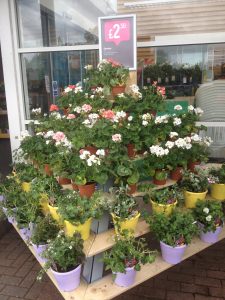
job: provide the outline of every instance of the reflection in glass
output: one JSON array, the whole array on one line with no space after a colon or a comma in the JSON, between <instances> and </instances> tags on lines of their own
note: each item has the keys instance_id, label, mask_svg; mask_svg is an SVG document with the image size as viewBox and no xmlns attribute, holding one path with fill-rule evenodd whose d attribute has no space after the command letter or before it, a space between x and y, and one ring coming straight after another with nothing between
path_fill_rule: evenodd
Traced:
<instances>
[{"instance_id":1,"label":"reflection in glass","mask_svg":"<svg viewBox=\"0 0 225 300\"><path fill-rule=\"evenodd\" d=\"M21 47L61 46L91 44L98 44L98 17L116 14L116 0L97 0L99 1L91 0L28 0L16 0L17 4L18 18L18 24L20 36L20 41Z\"/></svg>"},{"instance_id":2,"label":"reflection in glass","mask_svg":"<svg viewBox=\"0 0 225 300\"><path fill-rule=\"evenodd\" d=\"M31 117L31 109L41 107L42 113L48 113L48 109L51 103L55 102L57 98L67 85L71 84L75 84L83 81L84 73L84 66L88 64L97 65L98 61L98 50L89 50L87 51L79 51L57 52L35 53L26 53L22 54L22 62L24 82L26 116L29 120Z\"/></svg>"}]
</instances>

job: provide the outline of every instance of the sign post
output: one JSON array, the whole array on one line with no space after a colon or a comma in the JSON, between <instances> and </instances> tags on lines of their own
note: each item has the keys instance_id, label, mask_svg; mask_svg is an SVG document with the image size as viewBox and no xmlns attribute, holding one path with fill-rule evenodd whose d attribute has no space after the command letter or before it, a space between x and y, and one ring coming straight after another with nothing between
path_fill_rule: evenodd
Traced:
<instances>
[{"instance_id":1,"label":"sign post","mask_svg":"<svg viewBox=\"0 0 225 300\"><path fill-rule=\"evenodd\" d=\"M103 17L99 17L99 49L100 61L103 59L109 59L109 58L118 62L131 70L136 70L137 63L136 62L136 15L117 15L119 16Z\"/></svg>"}]
</instances>

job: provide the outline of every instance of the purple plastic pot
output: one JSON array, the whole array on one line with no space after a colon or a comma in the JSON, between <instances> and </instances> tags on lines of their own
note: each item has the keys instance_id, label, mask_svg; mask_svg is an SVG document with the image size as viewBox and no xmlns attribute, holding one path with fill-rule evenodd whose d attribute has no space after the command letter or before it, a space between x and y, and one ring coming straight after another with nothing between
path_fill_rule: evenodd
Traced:
<instances>
[{"instance_id":1,"label":"purple plastic pot","mask_svg":"<svg viewBox=\"0 0 225 300\"><path fill-rule=\"evenodd\" d=\"M132 285L133 284L134 284L136 273L136 271L133 266L132 268L126 268L126 273L115 273L116 277L115 280L115 284L122 287L127 287Z\"/></svg>"},{"instance_id":2,"label":"purple plastic pot","mask_svg":"<svg viewBox=\"0 0 225 300\"><path fill-rule=\"evenodd\" d=\"M12 216L10 216L9 217L8 212L7 208L3 207L2 208L2 209L7 218L9 223L13 224L15 222L15 218ZM12 209L15 211L16 211L16 208Z\"/></svg>"},{"instance_id":3,"label":"purple plastic pot","mask_svg":"<svg viewBox=\"0 0 225 300\"><path fill-rule=\"evenodd\" d=\"M81 266L80 264L77 268L69 272L60 273L55 271L51 269L52 272L55 278L60 289L60 290L68 292L73 290L75 289L79 286L80 282L81 270Z\"/></svg>"},{"instance_id":4,"label":"purple plastic pot","mask_svg":"<svg viewBox=\"0 0 225 300\"><path fill-rule=\"evenodd\" d=\"M4 200L4 196L2 195L0 195L0 202L3 202Z\"/></svg>"},{"instance_id":5,"label":"purple plastic pot","mask_svg":"<svg viewBox=\"0 0 225 300\"><path fill-rule=\"evenodd\" d=\"M210 243L214 243L218 241L218 237L222 229L222 226L221 226L217 227L217 228L215 232L212 232L212 231L204 233L202 230L200 233L200 237L203 242Z\"/></svg>"},{"instance_id":6,"label":"purple plastic pot","mask_svg":"<svg viewBox=\"0 0 225 300\"><path fill-rule=\"evenodd\" d=\"M187 246L188 245L185 245L173 247L166 244L161 241L160 240L160 245L163 259L167 262L171 264L175 264L180 263L184 254L185 250Z\"/></svg>"},{"instance_id":7,"label":"purple plastic pot","mask_svg":"<svg viewBox=\"0 0 225 300\"><path fill-rule=\"evenodd\" d=\"M43 263L47 262L47 259L43 258L41 255L44 250L46 250L47 246L47 244L41 245L37 245L32 243L32 245L39 261L39 262Z\"/></svg>"},{"instance_id":8,"label":"purple plastic pot","mask_svg":"<svg viewBox=\"0 0 225 300\"><path fill-rule=\"evenodd\" d=\"M22 228L18 231L20 231L21 236L24 240L28 240L31 236L31 233L29 228Z\"/></svg>"}]
</instances>

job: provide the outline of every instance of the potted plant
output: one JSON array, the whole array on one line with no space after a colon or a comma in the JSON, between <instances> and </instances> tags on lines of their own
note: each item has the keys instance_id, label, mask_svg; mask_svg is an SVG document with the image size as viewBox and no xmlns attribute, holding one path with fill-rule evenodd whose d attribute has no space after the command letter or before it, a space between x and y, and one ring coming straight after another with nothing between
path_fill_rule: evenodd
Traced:
<instances>
[{"instance_id":1,"label":"potted plant","mask_svg":"<svg viewBox=\"0 0 225 300\"><path fill-rule=\"evenodd\" d=\"M47 244L48 244L50 240L55 239L60 229L59 226L53 218L49 215L45 216L46 217L39 216L36 220L35 228L34 229L31 236L31 242L34 249L40 262L45 262L45 261L42 257L42 252L47 248Z\"/></svg>"},{"instance_id":2,"label":"potted plant","mask_svg":"<svg viewBox=\"0 0 225 300\"><path fill-rule=\"evenodd\" d=\"M43 251L42 255L47 261L44 267L45 270L50 269L53 274L60 289L61 290L67 292L71 291L75 289L79 286L80 282L81 270L81 266L85 258L85 255L83 251L83 241L78 233L71 237L65 236L64 231L60 231L54 240L53 240L48 244L47 249Z\"/></svg>"},{"instance_id":3,"label":"potted plant","mask_svg":"<svg viewBox=\"0 0 225 300\"><path fill-rule=\"evenodd\" d=\"M52 195L59 194L61 190L61 187L55 178L53 176L43 175L45 174L41 175L40 175L33 180L31 184L31 191L34 195L35 193L39 199L43 214L45 214L46 215L49 211L49 206L48 208L49 203L49 199Z\"/></svg>"},{"instance_id":4,"label":"potted plant","mask_svg":"<svg viewBox=\"0 0 225 300\"><path fill-rule=\"evenodd\" d=\"M22 187L23 191L28 192L30 191L31 187L31 183L34 178L38 176L38 172L33 166L33 165L21 163L19 164L14 165L14 170L16 178L21 182Z\"/></svg>"},{"instance_id":5,"label":"potted plant","mask_svg":"<svg viewBox=\"0 0 225 300\"><path fill-rule=\"evenodd\" d=\"M196 204L197 200L204 200L208 191L208 181L207 177L204 172L203 172L199 169L197 174L193 173L189 171L188 170L183 173L183 177L180 183L180 186L184 189L185 206L188 208L194 208Z\"/></svg>"},{"instance_id":6,"label":"potted plant","mask_svg":"<svg viewBox=\"0 0 225 300\"><path fill-rule=\"evenodd\" d=\"M98 64L97 68L99 72L98 76L99 80L99 84L102 85L105 92L105 94L109 94L111 90L113 95L114 96L125 91L126 82L129 76L129 69L126 68L117 62L111 59L106 59L108 60L103 60Z\"/></svg>"},{"instance_id":7,"label":"potted plant","mask_svg":"<svg viewBox=\"0 0 225 300\"><path fill-rule=\"evenodd\" d=\"M154 262L156 252L148 249L144 237L137 240L130 236L115 236L115 244L109 252L104 253L104 256L103 260L106 266L106 270L112 269L113 277L115 280L115 284L119 286L126 287L131 286L135 281L136 271L140 271L141 265L145 265L145 264Z\"/></svg>"},{"instance_id":8,"label":"potted plant","mask_svg":"<svg viewBox=\"0 0 225 300\"><path fill-rule=\"evenodd\" d=\"M176 206L178 202L177 200L178 198L178 191L176 187L168 187L170 188L165 188L157 190L153 190L149 193L150 201L152 208L153 213L165 213L166 215L170 215Z\"/></svg>"},{"instance_id":9,"label":"potted plant","mask_svg":"<svg viewBox=\"0 0 225 300\"><path fill-rule=\"evenodd\" d=\"M48 199L48 203L47 205L49 212L54 220L56 220L61 226L62 224L62 218L58 210L59 200L63 194L63 192L61 191L59 192L57 192L51 193Z\"/></svg>"},{"instance_id":10,"label":"potted plant","mask_svg":"<svg viewBox=\"0 0 225 300\"><path fill-rule=\"evenodd\" d=\"M110 199L109 203L109 207L106 207L108 209L112 216L113 221L115 228L116 234L118 234L125 229L129 230L130 234L134 232L138 222L140 215L139 211L138 211L136 199L127 193L127 189L123 187L112 189L111 190L111 194L114 199L113 203ZM107 206L107 202L106 205Z\"/></svg>"},{"instance_id":11,"label":"potted plant","mask_svg":"<svg viewBox=\"0 0 225 300\"><path fill-rule=\"evenodd\" d=\"M200 236L201 240L207 243L214 243L218 241L218 237L222 229L224 218L221 202L220 202L212 200L210 201L197 201L196 206L193 211L194 216L197 221L199 225L200 231Z\"/></svg>"},{"instance_id":12,"label":"potted plant","mask_svg":"<svg viewBox=\"0 0 225 300\"><path fill-rule=\"evenodd\" d=\"M71 178L73 182L77 184L79 191L81 196L90 198L95 191L96 183L103 184L107 181L108 177L108 172L107 165L104 163L105 159L105 149L98 149L95 155L86 150L81 149L78 155L74 155L72 160L71 169L71 174L72 172Z\"/></svg>"},{"instance_id":13,"label":"potted plant","mask_svg":"<svg viewBox=\"0 0 225 300\"><path fill-rule=\"evenodd\" d=\"M209 169L208 174L208 178L210 185L210 193L211 195L214 199L222 201L225 200L225 164L224 164L219 168L213 168Z\"/></svg>"},{"instance_id":14,"label":"potted plant","mask_svg":"<svg viewBox=\"0 0 225 300\"><path fill-rule=\"evenodd\" d=\"M191 241L194 235L197 233L198 229L195 223L195 220L190 212L180 211L174 211L171 215L167 216L163 213L158 214L154 214L150 217L146 217L146 221L148 222L152 232L154 233L159 241L163 259L167 262L171 264L175 264L179 263L182 259L184 253L187 246Z\"/></svg>"},{"instance_id":15,"label":"potted plant","mask_svg":"<svg viewBox=\"0 0 225 300\"><path fill-rule=\"evenodd\" d=\"M93 194L91 198L83 197L80 196L79 192L67 190L61 195L58 200L58 210L64 221L65 233L67 236L71 236L77 231L80 233L83 240L87 240L90 235L90 230L93 217L94 218L99 218L101 214L101 211L98 205L98 193Z\"/></svg>"}]
</instances>

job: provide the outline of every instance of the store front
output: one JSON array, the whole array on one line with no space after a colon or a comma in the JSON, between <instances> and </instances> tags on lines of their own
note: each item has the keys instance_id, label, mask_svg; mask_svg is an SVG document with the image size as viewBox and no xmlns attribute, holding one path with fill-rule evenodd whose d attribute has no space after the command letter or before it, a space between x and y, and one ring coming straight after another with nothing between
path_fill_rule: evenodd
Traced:
<instances>
[{"instance_id":1,"label":"store front","mask_svg":"<svg viewBox=\"0 0 225 300\"><path fill-rule=\"evenodd\" d=\"M166 87L167 99L175 101L184 101L190 104L194 104L196 99L195 95L200 85L222 79L224 75L225 53L225 23L224 19L225 1L212 1L208 0L203 2L195 1L167 1L163 4L158 1L154 4L150 1L131 1L125 2L121 0L99 1L88 0L84 1L67 1L57 0L39 1L17 0L11 1L3 0L1 4L0 11L3 30L1 36L7 100L11 109L9 113L9 121L12 149L16 149L19 143L18 138L21 130L25 128L32 118L32 109L41 107L43 113L47 113L49 104L55 102L58 96L65 86L82 82L84 75L84 66L88 64L97 65L98 61L98 17L119 14L137 14L137 84L141 87L155 82ZM220 141L224 138L224 119L215 112L213 118L203 118L204 125L210 125L211 135L218 136L218 129ZM224 149L213 154L218 157L225 156ZM223 83L216 90L223 90Z\"/></svg>"}]
</instances>

